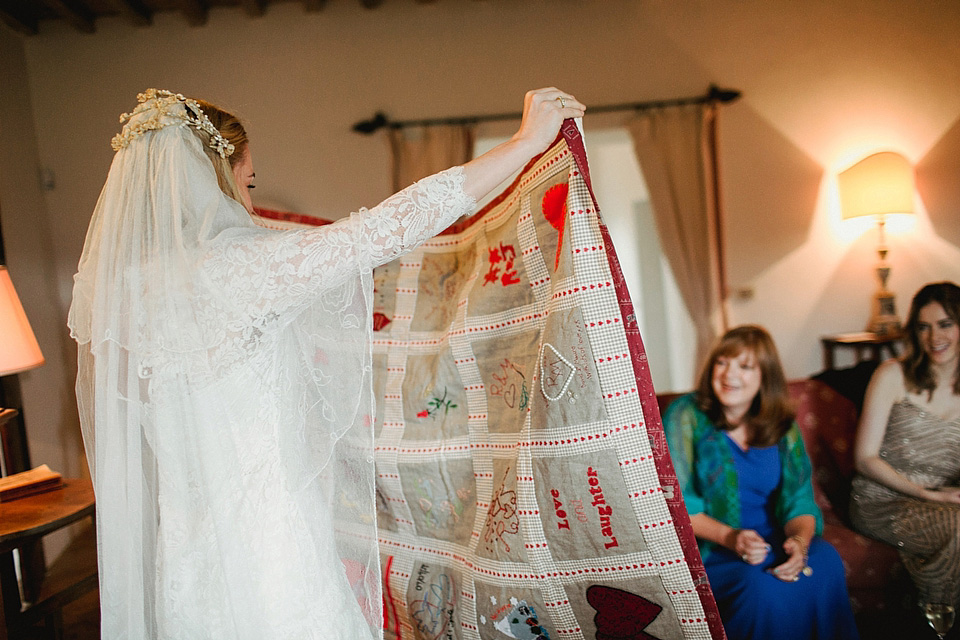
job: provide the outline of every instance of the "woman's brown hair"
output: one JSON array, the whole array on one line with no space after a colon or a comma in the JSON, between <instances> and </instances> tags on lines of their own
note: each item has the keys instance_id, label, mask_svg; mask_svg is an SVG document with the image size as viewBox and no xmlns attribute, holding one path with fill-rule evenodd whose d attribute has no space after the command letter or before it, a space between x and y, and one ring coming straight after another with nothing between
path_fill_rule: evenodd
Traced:
<instances>
[{"instance_id":1,"label":"woman's brown hair","mask_svg":"<svg viewBox=\"0 0 960 640\"><path fill-rule=\"evenodd\" d=\"M960 325L960 288L952 282L945 281L925 285L915 295L911 303L905 328L906 340L905 352L901 360L901 364L908 389L916 393L927 391L931 396L937 385L936 372L932 367L928 353L920 341L919 312L930 303L938 303L955 324ZM953 393L960 394L960 362L959 360L954 374Z\"/></svg>"},{"instance_id":2,"label":"woman's brown hair","mask_svg":"<svg viewBox=\"0 0 960 640\"><path fill-rule=\"evenodd\" d=\"M727 423L722 406L713 389L713 370L718 359L724 357L736 357L746 350L753 354L760 369L760 388L745 417L748 433L748 444L752 446L770 446L777 443L789 429L795 416L788 394L786 380L776 347L769 333L762 327L755 325L743 325L730 330L721 338L708 357L700 373L696 394L697 403L716 427L725 431L736 427Z\"/></svg>"}]
</instances>

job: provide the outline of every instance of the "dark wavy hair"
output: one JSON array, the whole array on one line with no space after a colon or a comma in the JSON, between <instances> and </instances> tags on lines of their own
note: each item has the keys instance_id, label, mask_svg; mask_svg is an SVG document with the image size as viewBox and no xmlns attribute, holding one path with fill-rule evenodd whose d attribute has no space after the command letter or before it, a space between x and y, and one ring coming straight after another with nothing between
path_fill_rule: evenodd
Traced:
<instances>
[{"instance_id":1,"label":"dark wavy hair","mask_svg":"<svg viewBox=\"0 0 960 640\"><path fill-rule=\"evenodd\" d=\"M916 393L926 390L931 397L937 385L936 372L931 366L930 358L920 341L919 312L930 303L937 303L954 322L960 325L960 287L952 282L945 281L927 284L919 290L912 300L905 328L906 345L905 352L901 359L901 364L908 389ZM960 361L958 361L957 369L954 373L953 394L960 394Z\"/></svg>"},{"instance_id":2,"label":"dark wavy hair","mask_svg":"<svg viewBox=\"0 0 960 640\"><path fill-rule=\"evenodd\" d=\"M700 373L696 394L697 403L716 427L725 431L734 428L725 418L722 405L714 392L712 381L714 365L720 357L736 357L748 349L755 357L761 373L760 388L747 413L748 443L752 446L769 446L777 443L788 431L795 416L788 394L786 380L776 347L769 333L762 327L755 325L742 325L729 330L719 341L706 360Z\"/></svg>"}]
</instances>

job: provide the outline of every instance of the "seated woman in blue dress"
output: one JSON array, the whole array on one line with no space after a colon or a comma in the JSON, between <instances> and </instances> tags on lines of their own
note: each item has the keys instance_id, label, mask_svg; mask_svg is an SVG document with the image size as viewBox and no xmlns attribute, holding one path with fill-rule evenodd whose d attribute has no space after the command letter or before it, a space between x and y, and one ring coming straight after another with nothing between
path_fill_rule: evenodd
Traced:
<instances>
[{"instance_id":1,"label":"seated woman in blue dress","mask_svg":"<svg viewBox=\"0 0 960 640\"><path fill-rule=\"evenodd\" d=\"M712 589L729 639L832 640L859 638L849 601L841 559L833 547L821 538L822 516L814 501L810 464L789 403L785 378L773 340L762 327L747 325L730 330L712 351L702 370L696 391L678 399L666 411L663 422L670 452Z\"/></svg>"}]
</instances>

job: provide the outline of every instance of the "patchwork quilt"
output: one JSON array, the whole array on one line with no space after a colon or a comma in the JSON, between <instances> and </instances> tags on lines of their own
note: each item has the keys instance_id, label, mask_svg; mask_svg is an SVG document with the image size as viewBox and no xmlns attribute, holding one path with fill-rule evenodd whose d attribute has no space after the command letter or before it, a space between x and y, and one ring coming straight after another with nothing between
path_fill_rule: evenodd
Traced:
<instances>
[{"instance_id":1,"label":"patchwork quilt","mask_svg":"<svg viewBox=\"0 0 960 640\"><path fill-rule=\"evenodd\" d=\"M582 137L573 121L567 121L555 145L529 165L509 188L478 214L406 256L375 271L374 390L378 400L376 426L380 544L383 574L386 637L408 639L638 639L723 638L723 632L668 454L636 317L609 237L593 197Z\"/></svg>"}]
</instances>

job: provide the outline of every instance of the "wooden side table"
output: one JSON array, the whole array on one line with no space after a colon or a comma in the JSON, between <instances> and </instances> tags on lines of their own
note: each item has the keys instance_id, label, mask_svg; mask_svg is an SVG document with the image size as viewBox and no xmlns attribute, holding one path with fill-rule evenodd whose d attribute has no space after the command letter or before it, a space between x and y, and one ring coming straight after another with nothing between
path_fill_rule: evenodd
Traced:
<instances>
[{"instance_id":1,"label":"wooden side table","mask_svg":"<svg viewBox=\"0 0 960 640\"><path fill-rule=\"evenodd\" d=\"M45 619L53 625L53 638L59 635L59 613L63 606L98 587L96 553L93 526L87 536L82 537L69 546L45 573L40 584L37 598L21 611L21 604L15 578L12 574L12 550L33 545L47 534L85 518L93 518L95 507L93 487L88 479L66 479L61 489L0 503L0 585L0 640L7 640L8 634L13 637L21 630ZM58 565L64 568L63 575L58 575Z\"/></svg>"},{"instance_id":2,"label":"wooden side table","mask_svg":"<svg viewBox=\"0 0 960 640\"><path fill-rule=\"evenodd\" d=\"M882 334L866 332L836 334L821 337L823 353L823 366L825 370L831 370L835 368L835 350L840 348L853 349L857 364L866 360L882 361L884 349L889 351L890 357L896 357L898 353L898 346L903 337L902 332Z\"/></svg>"}]
</instances>

